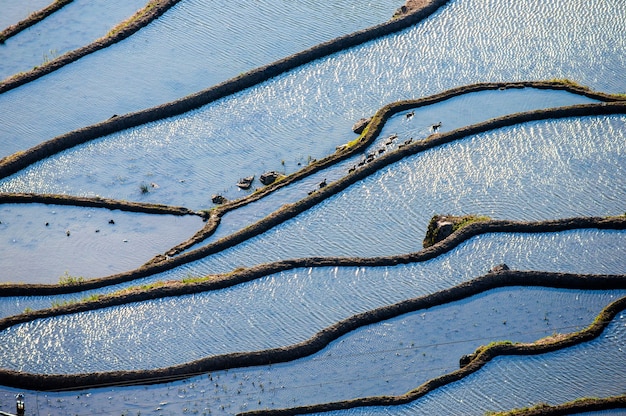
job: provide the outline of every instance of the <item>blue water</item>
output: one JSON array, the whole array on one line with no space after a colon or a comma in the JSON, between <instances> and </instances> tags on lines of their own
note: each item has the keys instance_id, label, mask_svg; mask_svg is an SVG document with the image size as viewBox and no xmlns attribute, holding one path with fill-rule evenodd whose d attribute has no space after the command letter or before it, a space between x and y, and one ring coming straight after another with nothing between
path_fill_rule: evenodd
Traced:
<instances>
[{"instance_id":1,"label":"blue water","mask_svg":"<svg viewBox=\"0 0 626 416\"><path fill-rule=\"evenodd\" d=\"M342 250L358 250L359 244L367 244L368 255L387 253L414 245L414 235L422 235L432 215L445 213L460 214L482 214L497 218L536 220L581 215L615 215L623 212L624 188L614 184L623 182L626 160L623 146L625 117L585 118L527 123L478 135L404 159L372 175L299 217L281 226L301 244L308 242L317 247L322 239L336 239ZM216 233L207 243L236 231L285 204L306 196L322 179L335 180L346 174L349 168L364 157L360 155L355 158L288 187L258 202L225 215ZM381 137L398 134L397 144L414 135L406 122L398 126L393 122L383 130ZM326 219L336 226L330 230L324 228Z\"/></svg>"},{"instance_id":2,"label":"blue water","mask_svg":"<svg viewBox=\"0 0 626 416\"><path fill-rule=\"evenodd\" d=\"M471 82L569 78L602 91L625 93L626 3L618 0L590 3L582 1L519 2L456 0L423 23L402 32L325 58L188 114L119 133L54 158L2 182L3 190L44 191L86 195L114 193L118 198L135 199L143 181L160 185L139 200L162 202L180 201L194 208L208 206L210 194L230 190L242 172L295 171L311 157L321 158L355 137L349 129L354 121L397 99L418 98ZM431 262L393 268L296 269L218 292L146 302L28 323L2 332L2 366L64 372L153 367L218 353L294 343L354 313L445 288L485 273L492 265L505 262L514 268L595 273L626 273L624 232L581 230L541 235L509 234L479 236ZM203 275L283 258L313 255L373 255L403 253L420 249L426 222L434 213L480 213L499 218L534 219L624 214L624 116L610 116L527 123L478 135L406 159L384 169L294 219L231 250L141 281ZM385 20L399 4L388 3L365 17L347 5L310 4L296 10L276 0L254 5L249 10L186 0L136 36L32 83L0 95L0 157L81 126L183 96L326 39ZM343 377L318 388L317 379L305 379L309 371L335 371L335 366L318 367L313 358L284 365L207 375L174 384L40 394L27 392L28 407L51 413L91 414L119 409L121 413L232 413L256 407L296 405L381 391L378 375L366 377L369 362L353 367L359 383ZM410 406L365 411L395 414L479 414L542 402L558 403L584 396L605 396L624 393L623 316L619 317L600 340L538 357L501 357L468 379L436 391ZM549 315L494 311L486 296L464 311L486 314L498 328L517 323L541 326L537 339L562 325L543 329L546 320L575 326L609 301L605 297L584 313L566 311L577 304L552 290L538 290L539 305L556 305ZM399 115L383 132L423 137L432 123L442 120L445 129L484 117L482 107L500 109L498 91L475 101L469 96L421 112L409 123ZM453 367L460 350L448 354L445 362L422 358L392 344L413 342L398 320L399 338L391 338L381 363L400 384L412 358L424 364L422 378ZM64 296L4 298L0 303L2 317L95 293ZM323 177L318 176L291 187L293 195L280 194L260 203L257 218L311 190ZM383 324L348 335L327 350L334 354L361 336L367 346L378 345L363 333L395 332ZM476 338L462 352L470 352L476 345L516 334L477 329ZM177 148L173 143L193 142L192 136L200 145L165 158L149 157L156 150ZM242 209L224 230L224 236L254 221ZM134 160L120 160L128 168L120 172L101 161L128 150ZM2 388L0 407L12 410L14 389ZM36 230L40 214L34 213L18 229ZM267 22L297 20L268 33ZM241 27L210 23L213 16L223 22L247 22ZM440 308L438 317L454 317L453 308ZM390 385L389 391L405 391L409 384ZM321 21L330 21L329 30L317 33ZM213 160L199 157L213 151L221 155ZM270 147L277 136L285 149ZM11 224L20 218L16 210L9 214ZM167 175L158 171L166 165L174 166ZM438 334L437 321L425 329ZM40 240L35 238L24 247L32 249ZM318 390L328 396L308 398ZM299 13L320 17L302 20ZM88 163L81 172L73 164ZM254 159L261 148L264 159ZM496 296L492 302L507 304Z\"/></svg>"},{"instance_id":3,"label":"blue water","mask_svg":"<svg viewBox=\"0 0 626 416\"><path fill-rule=\"evenodd\" d=\"M476 82L568 78L595 89L614 92L626 92L626 82L621 75L626 67L626 58L618 52L626 48L625 4L619 0L591 3L580 1L520 1L512 5L503 1L461 0L452 2L440 12L425 22L398 34L374 41L316 62L246 91L242 101L255 103L262 111L250 111L238 121L254 125L258 115L270 111L277 125L289 125L292 139L310 136L308 128L314 127L312 140L317 142L347 130L357 118L370 114L387 102L433 94L452 87ZM142 42L120 53L124 60L96 53L84 60L85 68L72 65L50 76L17 90L0 95L0 155L11 153L73 129L120 114L169 101L235 76L244 71L268 62L261 59L247 60L251 49L243 46L261 37L254 31L241 38L229 32L220 34L228 39L228 62L224 61L223 45L211 51L179 56L186 48L168 45L167 40L175 37L166 26L154 25L139 33ZM193 24L200 15L197 3L182 2L172 11L171 16L181 15ZM206 32L183 32L190 49ZM155 60L178 66L163 73L154 68ZM149 70L128 78L118 74L145 67L149 62ZM287 30L286 37L298 37L295 26L278 25ZM148 55L139 54L146 43L153 46ZM336 30L320 38L327 39L345 32ZM299 50L280 50L275 59ZM377 23L384 19L385 11L371 18ZM269 2L275 13L286 10ZM267 99L276 103L269 109L264 109ZM127 43L123 42L110 49L125 48ZM342 16L323 6L335 18ZM206 66L207 55L215 65ZM57 103L52 109L48 104L50 99ZM105 67L111 67L111 73L101 72ZM131 60L136 53L143 61ZM99 70L97 79L92 75L95 68ZM51 98L50 91L62 92ZM280 15L273 14L273 18L280 22ZM334 145L318 150L324 152Z\"/></svg>"},{"instance_id":4,"label":"blue water","mask_svg":"<svg viewBox=\"0 0 626 416\"><path fill-rule=\"evenodd\" d=\"M247 99L245 95L239 95L192 113L111 135L52 157L0 182L0 190L14 192L61 193L76 194L93 193L112 198L166 203L203 209L213 207L209 196L218 192L230 199L240 198L250 193L235 186L239 178L272 170L290 173L305 165L309 157L320 158L333 152L335 147L351 140L356 136L348 128L331 136L323 146L318 141L312 124L309 139L297 138L293 135L307 133L294 131L290 125L277 125L276 113L268 109L282 106L279 97L263 104L242 101ZM526 89L522 90L490 91L465 95L420 110L410 123L398 123L402 116L391 121L386 131L398 133L403 141L409 137L424 138L434 120L442 120L442 132L515 112L591 102L588 98L561 91ZM159 191L143 195L136 191L142 181L153 181L160 185ZM319 174L330 179L347 174L347 168L342 165L339 173L324 172ZM483 112L472 111L487 103ZM310 113L297 116L306 118L316 116ZM261 185L257 180L253 188ZM250 119L249 113L257 115Z\"/></svg>"},{"instance_id":5,"label":"blue water","mask_svg":"<svg viewBox=\"0 0 626 416\"><path fill-rule=\"evenodd\" d=\"M128 412L134 409L145 410L158 407L167 414L181 413L185 407L189 411L210 409L212 414L232 414L236 411L294 406L373 395L403 394L431 378L458 369L458 358L493 340L507 340L515 342L531 342L556 333L569 333L586 327L605 304L623 295L623 291L577 291L535 288L505 288L490 291L465 300L404 315L359 329L339 339L315 355L287 363L215 372L185 381L150 387L129 387L114 389L85 389L81 394L49 393L37 398L38 407L66 413L97 411L105 403L109 412ZM554 358L548 355L532 361L549 366ZM602 342L615 346L622 338L604 338ZM586 373L595 384L602 382L598 377ZM526 386L513 384L512 388L518 390ZM521 401L525 398L524 392L517 391ZM112 393L117 400L106 403ZM34 398L36 393L28 392L27 398ZM527 375L533 366L524 366ZM574 362L579 363L586 358L581 357Z\"/></svg>"},{"instance_id":6,"label":"blue water","mask_svg":"<svg viewBox=\"0 0 626 416\"><path fill-rule=\"evenodd\" d=\"M578 273L624 274L626 270L626 242L622 231L577 230L568 232L544 234L516 234L504 233L482 235L471 239L450 253L424 263L388 268L338 268L329 273L326 268L283 272L222 292L204 294L199 298L210 299L228 299L224 317L233 312L230 308L238 308L245 299L263 303L265 297L256 298L255 288L262 288L266 296L278 290L284 291L282 295L285 299L300 297L300 288L304 285L306 292L321 297L320 303L325 304L326 290L317 290L320 286L316 279L321 279L330 285L328 289L340 297L343 289L349 292L357 290L365 305L376 307L383 305L385 301L396 302L412 295L404 292L405 286L395 286L393 282L401 276L414 291L414 297L448 287L484 274L494 265L504 262L518 270L543 270ZM96 290L61 296L13 297L0 298L0 317L21 313L25 308L36 309L49 308L52 304L79 300L95 294L108 293L133 286L211 274L220 269L230 270L246 264L243 260L234 259L229 261L221 255L212 260L194 262L170 271L132 282ZM178 301L169 299L162 302L166 308L176 307ZM235 324L229 317L224 323L227 327ZM196 295L185 301L195 303ZM412 285L418 279L420 286ZM290 307L280 303L277 307ZM157 307L162 301L158 301L153 306ZM266 317L273 320L271 314Z\"/></svg>"},{"instance_id":7,"label":"blue water","mask_svg":"<svg viewBox=\"0 0 626 416\"><path fill-rule=\"evenodd\" d=\"M395 0L349 0L333 1L332 6L312 0L299 1L296 7L290 2L268 0L248 2L185 0L176 5L160 18L128 39L88 56L41 79L0 95L0 157L31 146L65 132L108 119L111 115L132 112L180 98L320 43L388 20L398 6Z\"/></svg>"},{"instance_id":8,"label":"blue water","mask_svg":"<svg viewBox=\"0 0 626 416\"><path fill-rule=\"evenodd\" d=\"M603 335L592 341L563 350L535 356L512 356L498 357L490 362L481 370L462 380L439 389L421 399L407 405L387 408L370 408L339 412L324 413L326 415L397 415L468 414L481 415L488 411L505 410L533 405L542 402L557 404L574 400L581 397L606 397L623 394L626 357L623 347L626 335L626 314L621 313L609 326Z\"/></svg>"},{"instance_id":9,"label":"blue water","mask_svg":"<svg viewBox=\"0 0 626 416\"><path fill-rule=\"evenodd\" d=\"M52 0L33 0L27 1L3 0L0 3L0 7L2 7L2 14L0 14L0 31L11 25L15 24L28 17L31 13L44 8L50 4Z\"/></svg>"},{"instance_id":10,"label":"blue water","mask_svg":"<svg viewBox=\"0 0 626 416\"><path fill-rule=\"evenodd\" d=\"M97 0L75 0L41 21L7 40L4 44L0 44L0 79L5 79L16 73L28 71L72 50L76 49L106 35L117 23L123 21L133 15L135 11L141 8L146 4L146 0Z\"/></svg>"},{"instance_id":11,"label":"blue water","mask_svg":"<svg viewBox=\"0 0 626 416\"><path fill-rule=\"evenodd\" d=\"M0 282L45 283L58 283L60 277L67 275L88 279L122 272L136 268L179 243L191 237L203 224L199 216L178 217L170 215L155 215L124 212L117 210L36 204L2 204L0 208Z\"/></svg>"},{"instance_id":12,"label":"blue water","mask_svg":"<svg viewBox=\"0 0 626 416\"><path fill-rule=\"evenodd\" d=\"M39 372L101 371L114 369L149 368L190 361L206 356L232 352L265 349L300 342L333 323L355 314L450 287L486 273L493 265L505 262L513 269L589 273L626 273L624 232L581 230L554 234L495 234L476 237L448 254L426 262L392 267L357 268L353 267L330 267L299 269L277 273L251 282L220 291L143 302L77 314L45 319L23 324L0 333L2 354L0 360L12 366Z\"/></svg>"}]
</instances>

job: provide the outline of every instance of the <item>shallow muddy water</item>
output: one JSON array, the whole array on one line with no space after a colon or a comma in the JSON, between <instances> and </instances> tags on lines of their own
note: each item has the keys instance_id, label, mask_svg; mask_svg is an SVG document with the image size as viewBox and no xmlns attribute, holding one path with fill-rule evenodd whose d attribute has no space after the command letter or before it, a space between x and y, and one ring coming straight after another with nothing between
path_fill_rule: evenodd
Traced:
<instances>
[{"instance_id":1,"label":"shallow muddy water","mask_svg":"<svg viewBox=\"0 0 626 416\"><path fill-rule=\"evenodd\" d=\"M45 283L58 283L60 278L69 276L86 279L113 274L137 268L156 255L164 252L179 242L191 237L203 224L201 218L196 216L177 217L172 215L155 215L124 212L116 210L35 204L0 204L0 230L2 253L0 257L0 282Z\"/></svg>"}]
</instances>

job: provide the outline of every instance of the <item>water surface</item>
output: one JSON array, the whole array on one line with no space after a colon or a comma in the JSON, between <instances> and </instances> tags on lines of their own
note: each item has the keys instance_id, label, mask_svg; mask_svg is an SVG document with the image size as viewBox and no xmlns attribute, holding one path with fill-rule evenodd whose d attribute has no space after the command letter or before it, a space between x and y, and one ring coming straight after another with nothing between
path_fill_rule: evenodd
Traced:
<instances>
[{"instance_id":1,"label":"water surface","mask_svg":"<svg viewBox=\"0 0 626 416\"><path fill-rule=\"evenodd\" d=\"M509 356L499 357L491 361L481 370L462 380L439 389L419 400L404 406L381 408L363 408L339 412L323 413L327 415L400 415L463 414L481 415L489 411L502 411L534 405L540 402L551 404L558 404L574 400L581 397L609 397L623 394L626 357L623 347L626 336L625 313L618 315L601 336L592 341L562 350L535 356Z\"/></svg>"},{"instance_id":2,"label":"water surface","mask_svg":"<svg viewBox=\"0 0 626 416\"><path fill-rule=\"evenodd\" d=\"M2 14L0 14L0 30L3 30L7 27L27 18L31 13L42 9L51 4L52 0L32 0L28 1L10 0L0 0L0 6L2 10Z\"/></svg>"},{"instance_id":3,"label":"water surface","mask_svg":"<svg viewBox=\"0 0 626 416\"><path fill-rule=\"evenodd\" d=\"M0 282L45 283L59 283L59 278L68 276L90 278L113 274L137 268L152 258L193 235L203 224L201 218L196 216L179 217L171 215L160 215L133 213L116 210L35 204L1 204L0 209L0 239L2 248L0 256Z\"/></svg>"},{"instance_id":4,"label":"water surface","mask_svg":"<svg viewBox=\"0 0 626 416\"><path fill-rule=\"evenodd\" d=\"M244 92L233 112L252 101L259 110L241 114L240 121L252 125L259 114L270 113L276 126L290 125L291 138L315 141L325 155L333 147L326 143L327 138L336 140L337 132L347 131L354 121L393 101L430 95L457 86L479 82L568 78L601 91L626 92L626 57L619 52L626 49L626 4L619 0L589 3L585 1L519 1L512 5L501 0L454 0L424 22L404 31L342 52L310 64ZM62 133L120 114L156 105L208 87L243 72L302 49L302 43L283 49L279 45L290 45L272 37L301 39L298 33L302 23L311 21L314 27L330 17L332 30L312 39L305 34L304 43L311 46L323 40L386 20L397 6L397 2L348 2L357 5L353 13L338 13L323 3L307 2L307 7L320 10L315 14L307 8L284 7L283 2L255 3L249 7L267 7L273 21L297 21L294 25L281 24L267 31L267 20L249 20L237 31L222 23L239 14L239 5L185 1L130 39L107 49L107 54L96 53L45 78L0 96L0 155L15 152ZM273 43L271 60L255 57L263 38ZM240 136L235 139L249 142L258 136ZM204 24L205 15L215 17L215 23ZM177 31L177 27L187 27L190 31ZM58 105L50 108L50 99ZM306 158L308 153L293 155ZM309 16L320 16L315 22ZM346 19L354 24L344 26Z\"/></svg>"},{"instance_id":5,"label":"water surface","mask_svg":"<svg viewBox=\"0 0 626 416\"><path fill-rule=\"evenodd\" d=\"M334 1L331 5L310 0L300 1L296 4L269 0L245 2L187 0L177 4L157 20L125 40L88 56L34 82L0 95L0 157L22 150L63 133L107 119L112 115L136 111L180 98L320 43L388 20L398 6L397 0L369 1L346 0Z\"/></svg>"},{"instance_id":6,"label":"water surface","mask_svg":"<svg viewBox=\"0 0 626 416\"><path fill-rule=\"evenodd\" d=\"M264 297L279 290L283 299L301 299L303 289L309 296L316 295L310 299L312 309L318 309L313 299L320 297L320 305L332 301L325 298L325 291L318 288L320 279L329 285L328 290L336 295L336 299L342 299L342 290L352 294L356 289L358 296L371 308L384 305L386 301L393 303L407 298L437 291L484 274L494 265L506 262L512 269L527 270L541 270L580 273L626 274L624 231L575 230L567 232L542 234L490 234L474 237L455 250L427 262L389 268L344 268L298 269L269 276L265 278L221 292L203 294L200 298L218 300L216 305L226 302L224 314L226 327L237 323L233 318L226 318L229 313L240 314L247 298L262 303L264 298L255 293L255 288L263 288ZM104 294L138 285L210 274L222 269L229 270L247 264L236 257L232 259L222 258L194 262L173 270L131 282L90 291L58 296L14 297L0 298L0 317L21 313L25 308L38 309L48 308L54 303L80 300L95 294ZM166 308L175 308L179 301L169 299L163 301ZM412 291L404 292L406 285L396 285L403 280ZM290 304L274 304L278 308L290 308ZM259 305L258 311L265 311L268 305ZM277 322L268 311L267 320ZM247 317L239 323L247 326ZM187 302L195 302L193 295Z\"/></svg>"},{"instance_id":7,"label":"water surface","mask_svg":"<svg viewBox=\"0 0 626 416\"><path fill-rule=\"evenodd\" d=\"M159 407L166 412L181 412L183 408L211 410L211 414L229 414L246 409L286 407L381 394L403 394L427 380L457 369L460 356L494 340L508 340L516 342L531 342L557 332L568 333L585 327L606 304L623 295L623 291L581 291L538 288L505 288L490 291L465 300L404 315L356 330L334 342L322 351L312 356L286 363L221 371L179 382L148 387L126 387L116 389L119 400L109 404L109 411L127 412L135 408L147 409ZM110 392L106 389L92 389L73 396L62 393L45 393L46 400L37 399L40 406L69 412L94 410L102 406ZM26 397L33 397L36 392L28 392ZM1 389L4 394L11 389Z\"/></svg>"},{"instance_id":8,"label":"water surface","mask_svg":"<svg viewBox=\"0 0 626 416\"><path fill-rule=\"evenodd\" d=\"M39 320L19 325L1 333L5 363L39 372L72 372L76 368L92 371L110 369L149 368L190 361L206 356L239 351L259 350L301 342L327 326L358 313L445 289L486 273L493 265L505 262L512 268L587 273L624 273L626 265L620 252L625 251L623 232L581 230L572 232L533 235L523 234L486 235L474 238L448 254L426 262L392 267L329 267L298 269L278 273L244 284L218 291L135 303L93 311ZM611 251L601 249L605 245L611 247Z\"/></svg>"},{"instance_id":9,"label":"water surface","mask_svg":"<svg viewBox=\"0 0 626 416\"><path fill-rule=\"evenodd\" d=\"M10 38L0 45L0 79L5 79L16 73L28 71L72 50L76 49L106 35L116 24L130 17L137 10L141 8L146 4L147 0L118 0L114 1L106 0L75 0L41 21Z\"/></svg>"},{"instance_id":10,"label":"water surface","mask_svg":"<svg viewBox=\"0 0 626 416\"><path fill-rule=\"evenodd\" d=\"M211 207L210 195L218 193L230 199L243 197L251 191L241 191L236 185L239 178L272 170L290 173L301 168L312 158L320 158L335 152L335 147L351 140L355 137L348 126L344 131L336 131L322 143L317 136L304 137L289 124L277 124L276 117L286 117L268 109L282 105L278 96L264 103L247 101L244 93L194 112L114 134L61 153L34 165L6 180L1 181L0 189L13 192L96 194L116 199L141 200L200 208ZM520 90L490 91L463 95L419 110L409 122L402 123L403 115L391 120L385 131L400 134L399 143L412 136L416 141L430 134L429 126L438 120L444 122L441 131L450 130L496 117L517 112L591 102L589 98L561 91L529 89ZM146 181L159 183L160 187L157 192L142 194L138 192L139 184ZM338 173L324 172L325 177L331 179L346 175L347 169L343 164ZM300 114L292 114L290 118L308 118L316 116L311 112ZM252 189L263 185L257 180ZM376 151L381 144L375 143ZM474 110L484 107L483 111Z\"/></svg>"}]
</instances>

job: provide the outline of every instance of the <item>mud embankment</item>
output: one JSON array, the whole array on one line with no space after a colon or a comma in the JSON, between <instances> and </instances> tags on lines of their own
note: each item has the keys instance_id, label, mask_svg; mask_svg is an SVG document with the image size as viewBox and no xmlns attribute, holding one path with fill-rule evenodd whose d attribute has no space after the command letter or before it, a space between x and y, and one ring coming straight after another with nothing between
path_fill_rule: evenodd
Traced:
<instances>
[{"instance_id":1,"label":"mud embankment","mask_svg":"<svg viewBox=\"0 0 626 416\"><path fill-rule=\"evenodd\" d=\"M3 385L19 388L37 390L70 390L82 389L86 386L111 386L125 384L130 382L151 384L186 378L203 373L243 367L256 366L292 361L319 352L333 341L361 327L390 319L408 313L464 299L494 288L516 286L535 286L591 290L626 289L626 275L580 275L576 274L505 270L491 273L448 289L428 295L368 311L338 322L324 329L308 340L294 345L253 352L241 352L209 357L183 364L159 369L78 374L34 374L9 370L0 370ZM370 397L334 403L324 404L258 414L294 414L346 409L365 406L395 405L410 402L434 389L462 378L476 371L493 358L500 355L528 355L545 353L588 341L600 335L616 314L626 308L626 297L608 305L588 328L555 341L532 344L497 344L491 347L479 349L473 360L463 368L432 380L405 395L393 397ZM1 328L5 329L10 321L5 319Z\"/></svg>"},{"instance_id":2,"label":"mud embankment","mask_svg":"<svg viewBox=\"0 0 626 416\"><path fill-rule=\"evenodd\" d=\"M74 0L56 0L46 7L30 14L27 18L17 23L6 28L0 32L0 44L4 43L7 39L36 24L73 1Z\"/></svg>"}]
</instances>

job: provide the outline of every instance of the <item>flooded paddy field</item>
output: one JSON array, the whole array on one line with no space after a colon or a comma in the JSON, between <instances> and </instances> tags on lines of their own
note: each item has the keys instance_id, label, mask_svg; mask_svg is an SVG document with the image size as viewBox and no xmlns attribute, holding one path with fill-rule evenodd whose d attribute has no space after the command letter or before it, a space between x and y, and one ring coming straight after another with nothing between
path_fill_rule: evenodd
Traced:
<instances>
[{"instance_id":1,"label":"flooded paddy field","mask_svg":"<svg viewBox=\"0 0 626 416\"><path fill-rule=\"evenodd\" d=\"M57 151L51 141L47 152L0 179L2 195L37 195L64 199L63 205L0 202L0 372L0 410L12 411L15 393L25 393L27 411L42 414L227 414L294 408L347 401L354 404L327 414L481 414L546 403L554 405L585 397L603 398L624 395L624 311L617 310L594 337L530 355L503 354L403 405L364 407L358 404L382 396L399 396L458 371L461 357L491 343L506 342L514 348L559 337L574 339L626 295L625 191L626 117L624 110L599 111L621 101L626 90L626 4L621 2L466 0L443 1L409 26L321 57L185 111L101 135L96 132L119 118L249 76L258 68L333 39L391 21L401 2L302 2L296 7L272 0L242 5L182 0L157 19L127 38L0 95L0 159L0 167L29 156L29 148L82 128L93 138ZM146 3L84 3L76 0L0 46L0 79L28 69L53 48L64 51L90 43ZM430 250L421 245L432 216L477 214L491 228L501 221L551 223L550 231L483 231L447 247L463 227ZM402 109L384 120L370 144L330 164L323 161L359 145L352 127L359 118L374 116L391 104ZM238 365L249 355L267 356L305 344L344 325L349 328L312 352L266 363ZM445 296L515 272L539 274L541 281L491 287L451 299ZM24 6L0 1L3 28L48 5ZM288 267L221 287L211 285L259 268L306 260L312 265ZM165 377L166 369L222 358L224 366ZM144 212L125 212L106 202L95 208L82 205L76 197L138 204ZM371 321L370 317L425 298L429 305ZM170 251L218 218L214 230L201 242ZM156 204L188 208L191 215L160 215L149 210ZM488 90L446 95L454 88L489 82L502 84ZM136 274L124 282L82 289L82 282ZM259 176L270 170L286 176L266 193ZM139 298L107 307L97 303L129 291ZM439 94L447 97L414 107L405 102ZM512 86L517 81L550 81L550 87ZM508 124L495 123L530 112L538 115ZM237 181L254 174L253 186L242 190ZM577 219L593 217L595 226L571 226ZM151 371L161 374L152 380L133 376ZM108 378L115 370L128 375L128 380ZM573 115L550 117L556 107ZM229 201L222 212L215 194ZM272 222L295 206L294 215ZM388 257L386 266L366 265ZM596 113L575 113L593 105ZM71 384L83 376L92 383ZM431 146L440 137L455 138Z\"/></svg>"}]
</instances>

